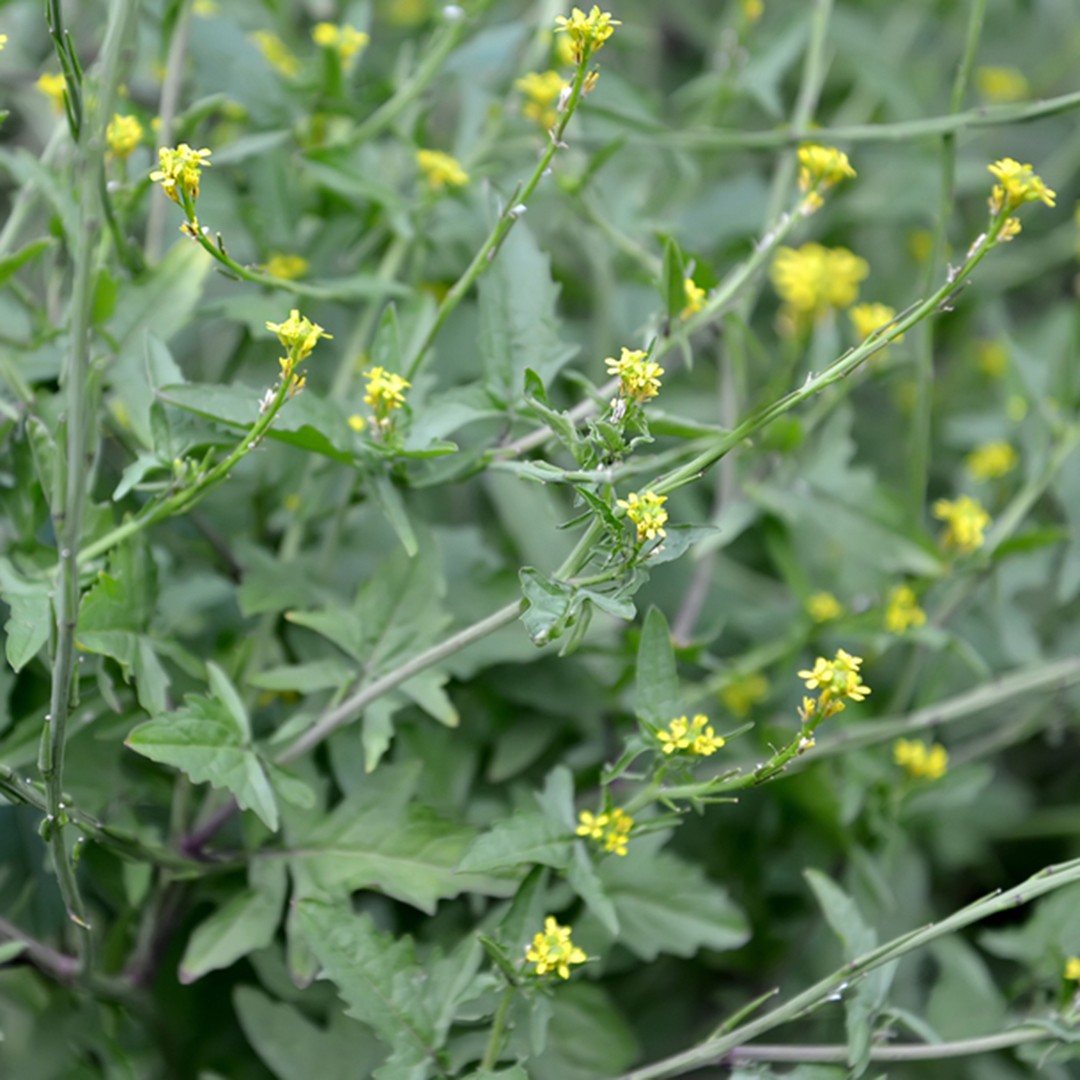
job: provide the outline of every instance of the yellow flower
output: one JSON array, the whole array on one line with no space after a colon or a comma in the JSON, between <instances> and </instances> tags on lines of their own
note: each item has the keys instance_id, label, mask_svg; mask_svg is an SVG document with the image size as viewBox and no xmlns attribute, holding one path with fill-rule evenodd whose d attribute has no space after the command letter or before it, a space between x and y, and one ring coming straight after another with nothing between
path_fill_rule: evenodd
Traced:
<instances>
[{"instance_id":1,"label":"yellow flower","mask_svg":"<svg viewBox=\"0 0 1080 1080\"><path fill-rule=\"evenodd\" d=\"M41 75L35 82L36 88L49 98L54 111L58 113L64 113L64 101L66 90L66 81L62 74L46 74Z\"/></svg>"},{"instance_id":2,"label":"yellow flower","mask_svg":"<svg viewBox=\"0 0 1080 1080\"><path fill-rule=\"evenodd\" d=\"M106 133L106 139L110 153L116 158L125 159L133 152L140 142L143 136L144 130L137 117L129 115L114 114L107 126Z\"/></svg>"},{"instance_id":3,"label":"yellow flower","mask_svg":"<svg viewBox=\"0 0 1080 1080\"><path fill-rule=\"evenodd\" d=\"M515 87L523 93L527 99L522 107L523 115L536 122L545 129L553 127L557 118L556 106L565 85L563 78L557 71L550 70L543 73L530 72L515 81Z\"/></svg>"},{"instance_id":4,"label":"yellow flower","mask_svg":"<svg viewBox=\"0 0 1080 1080\"><path fill-rule=\"evenodd\" d=\"M0 34L0 51L2 51L6 45L8 40L8 35L4 34Z\"/></svg>"},{"instance_id":5,"label":"yellow flower","mask_svg":"<svg viewBox=\"0 0 1080 1080\"><path fill-rule=\"evenodd\" d=\"M321 326L312 322L305 316L300 316L298 309L292 309L288 319L278 324L266 321L266 329L276 333L281 344L288 349L293 363L306 359L320 339L332 339L332 335L327 334Z\"/></svg>"},{"instance_id":6,"label":"yellow flower","mask_svg":"<svg viewBox=\"0 0 1080 1080\"><path fill-rule=\"evenodd\" d=\"M562 979L568 979L570 974L570 966L584 963L587 959L586 955L581 949L574 946L571 940L571 928L559 925L553 916L546 916L544 930L536 934L531 945L526 951L526 961L535 965L535 973L538 977L554 971Z\"/></svg>"},{"instance_id":7,"label":"yellow flower","mask_svg":"<svg viewBox=\"0 0 1080 1080\"><path fill-rule=\"evenodd\" d=\"M965 465L974 478L984 480L1000 478L1016 467L1017 455L1012 446L1003 441L993 441L980 445L965 458Z\"/></svg>"},{"instance_id":8,"label":"yellow flower","mask_svg":"<svg viewBox=\"0 0 1080 1080\"><path fill-rule=\"evenodd\" d=\"M938 780L946 772L948 764L948 753L942 745L935 743L929 747L922 740L913 740L899 739L894 743L893 752L895 763L903 768L910 778L915 779Z\"/></svg>"},{"instance_id":9,"label":"yellow flower","mask_svg":"<svg viewBox=\"0 0 1080 1080\"><path fill-rule=\"evenodd\" d=\"M276 35L268 31L257 31L249 35L271 67L287 78L294 78L300 70L300 61L290 51L284 41Z\"/></svg>"},{"instance_id":10,"label":"yellow flower","mask_svg":"<svg viewBox=\"0 0 1080 1080\"><path fill-rule=\"evenodd\" d=\"M579 824L575 831L578 836L596 841L602 842L605 851L621 856L626 855L629 836L633 826L633 818L620 808L615 808L611 812L594 815L588 811L581 811L579 815Z\"/></svg>"},{"instance_id":11,"label":"yellow flower","mask_svg":"<svg viewBox=\"0 0 1080 1080\"><path fill-rule=\"evenodd\" d=\"M955 500L940 499L933 504L933 513L936 518L946 522L947 526L942 539L943 545L960 553L970 553L980 548L985 540L984 531L991 521L990 516L978 501L964 495Z\"/></svg>"},{"instance_id":12,"label":"yellow flower","mask_svg":"<svg viewBox=\"0 0 1080 1080\"><path fill-rule=\"evenodd\" d=\"M807 611L814 623L824 623L840 617L844 612L843 606L831 593L823 591L810 595L806 605Z\"/></svg>"},{"instance_id":13,"label":"yellow flower","mask_svg":"<svg viewBox=\"0 0 1080 1080\"><path fill-rule=\"evenodd\" d=\"M684 279L683 285L686 303L680 314L681 319L686 319L703 309L706 291L695 283L693 279L688 277Z\"/></svg>"},{"instance_id":14,"label":"yellow flower","mask_svg":"<svg viewBox=\"0 0 1080 1080\"><path fill-rule=\"evenodd\" d=\"M601 840L604 834L604 830L610 820L608 814L594 815L588 811L581 811L579 815L579 824L576 829L576 835L596 840Z\"/></svg>"},{"instance_id":15,"label":"yellow flower","mask_svg":"<svg viewBox=\"0 0 1080 1080\"><path fill-rule=\"evenodd\" d=\"M834 148L815 144L805 144L798 150L799 171L798 180L800 189L805 192L826 190L845 178L853 178L857 175L846 154Z\"/></svg>"},{"instance_id":16,"label":"yellow flower","mask_svg":"<svg viewBox=\"0 0 1080 1080\"><path fill-rule=\"evenodd\" d=\"M857 299L859 283L869 274L869 266L866 261L845 248L828 248L816 243L807 243L796 249L780 247L771 266L771 276L777 293L789 308L798 315L815 317L823 314L830 308L848 307Z\"/></svg>"},{"instance_id":17,"label":"yellow flower","mask_svg":"<svg viewBox=\"0 0 1080 1080\"><path fill-rule=\"evenodd\" d=\"M404 391L411 387L411 383L396 373L390 373L380 366L376 366L362 373L367 382L363 401L371 408L380 427L388 427L390 414L403 406L405 402Z\"/></svg>"},{"instance_id":18,"label":"yellow flower","mask_svg":"<svg viewBox=\"0 0 1080 1080\"><path fill-rule=\"evenodd\" d=\"M926 614L919 605L913 589L905 584L893 588L889 597L884 620L886 629L895 634L902 634L910 627L919 627L926 623Z\"/></svg>"},{"instance_id":19,"label":"yellow flower","mask_svg":"<svg viewBox=\"0 0 1080 1080\"><path fill-rule=\"evenodd\" d=\"M425 174L429 188L434 191L441 190L444 186L457 187L468 183L469 177L455 158L441 151L422 149L416 153L416 160L419 167Z\"/></svg>"},{"instance_id":20,"label":"yellow flower","mask_svg":"<svg viewBox=\"0 0 1080 1080\"><path fill-rule=\"evenodd\" d=\"M159 168L148 175L154 183L160 183L166 195L175 202L180 203L185 199L196 200L199 194L199 184L202 167L210 167L212 163L208 160L212 152L208 149L193 150L187 143L181 143L175 148L159 148Z\"/></svg>"},{"instance_id":21,"label":"yellow flower","mask_svg":"<svg viewBox=\"0 0 1080 1080\"><path fill-rule=\"evenodd\" d=\"M357 433L361 433L366 428L366 421L363 416L356 414L349 415L348 422L350 429Z\"/></svg>"},{"instance_id":22,"label":"yellow flower","mask_svg":"<svg viewBox=\"0 0 1080 1080\"><path fill-rule=\"evenodd\" d=\"M741 5L744 18L750 23L754 23L760 19L764 12L765 8L764 0L741 0Z\"/></svg>"},{"instance_id":23,"label":"yellow flower","mask_svg":"<svg viewBox=\"0 0 1080 1080\"><path fill-rule=\"evenodd\" d=\"M995 103L1010 103L1020 101L1030 97L1031 91L1028 81L1022 72L1014 67L980 66L975 73L975 81L978 92L985 100Z\"/></svg>"},{"instance_id":24,"label":"yellow flower","mask_svg":"<svg viewBox=\"0 0 1080 1080\"><path fill-rule=\"evenodd\" d=\"M736 678L720 691L720 698L725 708L736 717L743 718L749 715L754 706L767 697L769 690L768 680L761 673L752 673Z\"/></svg>"},{"instance_id":25,"label":"yellow flower","mask_svg":"<svg viewBox=\"0 0 1080 1080\"><path fill-rule=\"evenodd\" d=\"M1002 344L992 341L981 341L976 344L978 366L986 377L996 379L1003 376L1008 366L1008 353Z\"/></svg>"},{"instance_id":26,"label":"yellow flower","mask_svg":"<svg viewBox=\"0 0 1080 1080\"><path fill-rule=\"evenodd\" d=\"M294 280L301 277L308 272L309 265L306 259L299 255L291 254L274 253L267 261L263 268L267 274L282 280Z\"/></svg>"},{"instance_id":27,"label":"yellow flower","mask_svg":"<svg viewBox=\"0 0 1080 1080\"><path fill-rule=\"evenodd\" d=\"M640 350L632 350L622 347L619 360L608 356L605 361L609 375L617 375L620 380L620 392L627 398L639 404L656 396L661 388L661 378L664 374L664 369L657 363L647 359L647 352Z\"/></svg>"},{"instance_id":28,"label":"yellow flower","mask_svg":"<svg viewBox=\"0 0 1080 1080\"><path fill-rule=\"evenodd\" d=\"M1067 959L1063 977L1067 980L1071 980L1080 981L1080 957L1071 957Z\"/></svg>"},{"instance_id":29,"label":"yellow flower","mask_svg":"<svg viewBox=\"0 0 1080 1080\"><path fill-rule=\"evenodd\" d=\"M862 341L878 330L892 322L896 316L895 310L890 306L879 303L865 303L856 305L850 309L848 313L854 327L857 338ZM899 342L903 340L904 334L900 334L892 341Z\"/></svg>"},{"instance_id":30,"label":"yellow flower","mask_svg":"<svg viewBox=\"0 0 1080 1080\"><path fill-rule=\"evenodd\" d=\"M1011 158L1003 158L990 165L987 169L1001 182L993 186L989 203L991 211L995 215L1004 210L1010 212L1027 202L1041 201L1049 207L1054 207L1056 193L1047 188L1043 180L1033 172L1033 167L1029 164L1021 164Z\"/></svg>"},{"instance_id":31,"label":"yellow flower","mask_svg":"<svg viewBox=\"0 0 1080 1080\"><path fill-rule=\"evenodd\" d=\"M615 27L621 25L621 21L613 19L609 12L602 12L597 5L593 5L587 16L580 8L574 7L569 17L563 16L556 17L556 33L565 32L574 45L573 58L574 62L580 64L586 56L598 51L613 33Z\"/></svg>"},{"instance_id":32,"label":"yellow flower","mask_svg":"<svg viewBox=\"0 0 1080 1080\"><path fill-rule=\"evenodd\" d=\"M637 527L638 542L666 537L666 532L662 526L668 521L668 514L662 507L667 497L657 495L651 491L647 490L641 493L631 493L626 500L617 500L617 505L626 510L628 519Z\"/></svg>"},{"instance_id":33,"label":"yellow flower","mask_svg":"<svg viewBox=\"0 0 1080 1080\"><path fill-rule=\"evenodd\" d=\"M860 703L871 691L869 687L861 683L860 667L863 662L862 658L851 655L839 648L832 662L818 656L813 669L799 671L797 675L804 680L808 690L821 690L817 703L809 699L804 700L804 709L812 705L811 714L818 710L824 718L843 707L842 699L846 698Z\"/></svg>"},{"instance_id":34,"label":"yellow flower","mask_svg":"<svg viewBox=\"0 0 1080 1080\"><path fill-rule=\"evenodd\" d=\"M702 714L697 714L690 721L685 715L671 720L666 730L657 731L657 738L664 753L670 755L685 750L696 756L710 756L725 745L725 739L715 735L714 729L708 722L708 718Z\"/></svg>"},{"instance_id":35,"label":"yellow flower","mask_svg":"<svg viewBox=\"0 0 1080 1080\"><path fill-rule=\"evenodd\" d=\"M357 55L370 41L369 35L348 24L336 25L329 22L320 22L312 29L312 40L321 47L332 49L336 52L343 67L349 67Z\"/></svg>"}]
</instances>

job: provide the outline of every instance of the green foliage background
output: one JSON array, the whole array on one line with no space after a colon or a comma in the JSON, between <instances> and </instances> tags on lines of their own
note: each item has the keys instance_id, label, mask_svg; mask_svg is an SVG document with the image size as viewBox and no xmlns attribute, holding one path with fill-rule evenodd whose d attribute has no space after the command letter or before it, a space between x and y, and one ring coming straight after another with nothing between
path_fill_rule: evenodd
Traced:
<instances>
[{"instance_id":1,"label":"green foliage background","mask_svg":"<svg viewBox=\"0 0 1080 1080\"><path fill-rule=\"evenodd\" d=\"M199 15L186 4L140 3L112 74L146 128L175 92L174 140L214 150L198 200L199 218L245 268L296 253L310 268L295 284L237 280L177 230L183 216L146 178L156 163L150 135L126 164L106 162L108 209L88 240L87 480L78 579L77 669L63 775L66 827L90 933L68 920L54 870L38 754L55 672L58 539L78 291L73 276L95 176L34 79L58 66L40 3L0 5L4 122L0 130L0 547L6 662L0 674L0 1074L26 1080L77 1077L458 1077L551 1080L684 1074L706 1058L628 1072L695 1047L761 995L780 991L754 1018L882 944L1007 888L975 921L820 994L767 1041L842 1047L839 1065L728 1060L696 1075L1009 1079L1075 1076L1076 1002L1064 966L1080 949L1080 872L1017 884L1080 855L1077 714L1080 591L1077 255L1079 26L1074 0L768 2L759 22L739 3L624 3L554 165L453 311L445 300L533 169L548 136L522 114L515 78L552 65L552 3L226 3ZM871 263L861 296L904 311L939 287L985 226L991 160L1032 161L1058 200L1023 208L1021 236L992 252L943 310L748 438L669 500L669 551L602 585L557 581L597 490L558 442L532 434L588 400L604 407L605 357L667 341L662 395L647 408L651 435L616 472L619 497L690 460L858 344L842 311L787 336L763 265L722 309L683 331L681 277L712 290L749 259L795 203L795 148L808 136L847 151L858 173L786 239L847 246ZM752 723L694 775L752 770L798 731L799 671L840 647L861 656L872 696L822 727L817 744L774 781L710 805L705 791L641 807L627 857L601 857L572 832L638 725L703 711L726 736ZM296 306L332 334L306 363L307 387L199 506L94 554L94 544L201 461L223 459L256 419L281 349L265 327ZM480 1067L500 998L499 947L518 957L551 913L593 959L564 983L514 994L492 1068ZM936 1062L871 1063L874 1032L917 1043L985 1038L1020 1026L1054 1041ZM412 378L395 445L352 430L371 363ZM966 559L942 550L932 501L972 493L994 517L985 548ZM95 93L106 25L127 4L53 3ZM948 746L951 768L935 782L908 780L891 759L894 738L921 734ZM309 40L316 20L351 21L372 39L350 71ZM420 146L453 152L471 175L464 189L431 193L414 164ZM913 585L929 621L899 636L883 629L890 589ZM1018 467L994 481L973 478L964 457L991 439L1015 447ZM985 67L1016 68L1028 82L1014 103L987 101ZM251 39L274 31L301 63L285 78ZM839 599L844 614L818 624L807 605L822 590ZM609 785L617 803L639 791L631 772ZM974 48L970 80L953 89L967 40ZM743 710L736 692L756 676L761 693Z\"/></svg>"}]
</instances>

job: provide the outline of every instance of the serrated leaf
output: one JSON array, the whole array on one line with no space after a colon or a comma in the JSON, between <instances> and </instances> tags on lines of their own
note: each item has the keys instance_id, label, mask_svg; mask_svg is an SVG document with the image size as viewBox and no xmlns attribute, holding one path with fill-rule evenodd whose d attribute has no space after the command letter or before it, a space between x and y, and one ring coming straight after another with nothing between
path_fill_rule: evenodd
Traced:
<instances>
[{"instance_id":1,"label":"serrated leaf","mask_svg":"<svg viewBox=\"0 0 1080 1080\"><path fill-rule=\"evenodd\" d=\"M48 640L52 621L52 614L48 583L27 582L15 569L7 559L0 558L0 599L9 606L9 614L5 624L5 652L8 663L15 672L19 671L38 653Z\"/></svg>"},{"instance_id":2,"label":"serrated leaf","mask_svg":"<svg viewBox=\"0 0 1080 1080\"><path fill-rule=\"evenodd\" d=\"M518 812L499 822L473 842L457 866L463 872L487 872L526 865L541 864L564 870L571 858L571 845L568 830L543 813Z\"/></svg>"},{"instance_id":3,"label":"serrated leaf","mask_svg":"<svg viewBox=\"0 0 1080 1080\"><path fill-rule=\"evenodd\" d=\"M576 599L573 587L551 579L533 567L523 567L519 572L523 596L527 602L520 618L534 644L543 645L557 638L569 622L574 611Z\"/></svg>"},{"instance_id":4,"label":"serrated leaf","mask_svg":"<svg viewBox=\"0 0 1080 1080\"><path fill-rule=\"evenodd\" d=\"M245 740L243 732L227 708L217 700L199 695L187 695L184 708L157 717L135 728L125 741L125 745L151 760L180 769L197 783L208 782L213 786L230 792L242 808L252 810L272 832L278 829L278 811L275 796L259 756Z\"/></svg>"},{"instance_id":5,"label":"serrated leaf","mask_svg":"<svg viewBox=\"0 0 1080 1080\"><path fill-rule=\"evenodd\" d=\"M652 606L646 615L637 655L636 680L636 708L639 715L653 725L666 726L674 716L679 715L679 692L674 650L666 618L658 608Z\"/></svg>"}]
</instances>

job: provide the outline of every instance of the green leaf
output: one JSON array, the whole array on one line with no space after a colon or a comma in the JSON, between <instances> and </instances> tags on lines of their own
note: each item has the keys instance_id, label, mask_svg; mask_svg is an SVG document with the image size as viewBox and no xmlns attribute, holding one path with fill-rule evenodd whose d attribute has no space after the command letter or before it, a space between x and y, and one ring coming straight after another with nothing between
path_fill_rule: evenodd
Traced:
<instances>
[{"instance_id":1,"label":"green leaf","mask_svg":"<svg viewBox=\"0 0 1080 1080\"><path fill-rule=\"evenodd\" d=\"M649 567L674 561L687 552L694 544L718 536L721 531L714 526L673 525L666 528L666 536L662 545L654 553L649 555L648 562Z\"/></svg>"},{"instance_id":2,"label":"green leaf","mask_svg":"<svg viewBox=\"0 0 1080 1080\"><path fill-rule=\"evenodd\" d=\"M9 608L9 616L5 623L5 652L8 663L15 672L21 671L48 641L52 620L52 613L48 583L27 582L6 558L0 558L0 591L3 601Z\"/></svg>"},{"instance_id":3,"label":"green leaf","mask_svg":"<svg viewBox=\"0 0 1080 1080\"><path fill-rule=\"evenodd\" d=\"M499 251L499 256L479 281L480 332L478 344L491 387L508 399L519 392L526 369L532 369L544 383L549 383L577 350L560 340L556 315L558 288L552 281L549 256L541 252L524 222L519 221Z\"/></svg>"},{"instance_id":4,"label":"green leaf","mask_svg":"<svg viewBox=\"0 0 1080 1080\"><path fill-rule=\"evenodd\" d=\"M414 557L418 554L419 546L400 492L384 471L379 471L372 478L371 491L402 545L407 555Z\"/></svg>"},{"instance_id":5,"label":"green leaf","mask_svg":"<svg viewBox=\"0 0 1080 1080\"><path fill-rule=\"evenodd\" d=\"M272 832L278 829L278 810L273 790L259 756L246 740L246 734L228 708L218 700L198 695L186 695L184 708L157 717L135 728L125 741L125 745L151 760L180 769L197 783L208 782L213 786L231 792L240 807L253 811Z\"/></svg>"},{"instance_id":6,"label":"green leaf","mask_svg":"<svg viewBox=\"0 0 1080 1080\"><path fill-rule=\"evenodd\" d=\"M665 726L680 713L678 680L673 646L667 622L662 612L657 607L651 607L647 613L637 654L636 683L636 709L641 718L655 726Z\"/></svg>"},{"instance_id":7,"label":"green leaf","mask_svg":"<svg viewBox=\"0 0 1080 1080\"><path fill-rule=\"evenodd\" d=\"M548 1043L543 1053L529 1061L529 1072L533 1080L595 1080L617 1076L629 1067L638 1056L639 1048L632 1029L604 990L586 982L578 981L561 987L553 997L553 1013L548 1034Z\"/></svg>"},{"instance_id":8,"label":"green leaf","mask_svg":"<svg viewBox=\"0 0 1080 1080\"><path fill-rule=\"evenodd\" d=\"M25 264L55 244L55 240L51 238L44 238L27 243L16 251L0 259L0 288Z\"/></svg>"},{"instance_id":9,"label":"green leaf","mask_svg":"<svg viewBox=\"0 0 1080 1080\"><path fill-rule=\"evenodd\" d=\"M460 871L487 872L524 865L541 864L564 870L570 862L572 848L568 829L545 814L534 812L517 812L497 823L492 829L478 837L471 845L459 864Z\"/></svg>"},{"instance_id":10,"label":"green leaf","mask_svg":"<svg viewBox=\"0 0 1080 1080\"><path fill-rule=\"evenodd\" d=\"M348 1014L368 1024L394 1051L391 1061L407 1075L419 1078L427 1075L425 1064L436 1052L434 1021L425 1008L424 992L425 973L416 963L411 940L380 933L367 915L354 915L345 907L334 907L311 900L300 900L296 906L299 924L326 977L333 981L348 1007Z\"/></svg>"},{"instance_id":11,"label":"green leaf","mask_svg":"<svg viewBox=\"0 0 1080 1080\"><path fill-rule=\"evenodd\" d=\"M439 900L470 891L490 895L504 895L514 892L514 882L471 873L459 872L459 863L476 836L476 829L448 821L417 801L416 794L420 780L420 762L402 766L386 766L365 778L355 791L327 815L290 838L289 860L303 878L304 893L342 899L358 889L376 889L432 915Z\"/></svg>"},{"instance_id":12,"label":"green leaf","mask_svg":"<svg viewBox=\"0 0 1080 1080\"><path fill-rule=\"evenodd\" d=\"M526 605L520 616L521 620L535 645L543 645L559 637L572 620L576 605L575 589L571 586L554 580L532 567L524 567L518 573Z\"/></svg>"},{"instance_id":13,"label":"green leaf","mask_svg":"<svg viewBox=\"0 0 1080 1080\"><path fill-rule=\"evenodd\" d=\"M351 1080L370 1075L385 1058L386 1050L365 1027L333 1010L326 1026L315 1025L295 1006L274 1001L253 987L241 986L234 991L233 1002L239 1022L250 1044L268 1069L280 1080Z\"/></svg>"},{"instance_id":14,"label":"green leaf","mask_svg":"<svg viewBox=\"0 0 1080 1080\"><path fill-rule=\"evenodd\" d=\"M267 860L253 861L249 870L249 885L201 923L193 932L179 967L179 981L188 985L211 971L227 968L248 953L266 946L273 940L281 918L286 892L286 871L283 863Z\"/></svg>"},{"instance_id":15,"label":"green leaf","mask_svg":"<svg viewBox=\"0 0 1080 1080\"><path fill-rule=\"evenodd\" d=\"M340 657L329 656L322 659L294 665L285 665L263 671L249 678L248 683L257 688L276 692L293 691L304 694L339 688L356 676L357 670L355 665Z\"/></svg>"},{"instance_id":16,"label":"green leaf","mask_svg":"<svg viewBox=\"0 0 1080 1080\"><path fill-rule=\"evenodd\" d=\"M610 858L601 863L598 873L606 894L614 906L619 926L619 941L643 960L650 961L662 953L690 957L703 947L724 951L738 948L749 940L750 932L746 918L724 889L708 881L700 868L670 853L656 850L663 839L658 833L633 839L626 857Z\"/></svg>"},{"instance_id":17,"label":"green leaf","mask_svg":"<svg viewBox=\"0 0 1080 1080\"><path fill-rule=\"evenodd\" d=\"M668 318L673 324L677 324L683 309L686 305L686 296L684 281L687 276L685 257L678 244L672 237L666 237L664 245L662 280L663 303L666 309Z\"/></svg>"}]
</instances>

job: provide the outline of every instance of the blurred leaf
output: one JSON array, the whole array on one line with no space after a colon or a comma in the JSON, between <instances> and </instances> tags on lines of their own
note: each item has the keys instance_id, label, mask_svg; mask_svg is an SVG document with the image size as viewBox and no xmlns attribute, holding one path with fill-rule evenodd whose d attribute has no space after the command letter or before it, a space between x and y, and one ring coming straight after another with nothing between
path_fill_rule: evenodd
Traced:
<instances>
[{"instance_id":1,"label":"blurred leaf","mask_svg":"<svg viewBox=\"0 0 1080 1080\"><path fill-rule=\"evenodd\" d=\"M469 847L458 866L461 871L486 872L523 865L540 864L564 870L570 862L571 845L567 830L545 814L519 811L497 823L492 829L478 837Z\"/></svg>"},{"instance_id":2,"label":"blurred leaf","mask_svg":"<svg viewBox=\"0 0 1080 1080\"><path fill-rule=\"evenodd\" d=\"M24 265L52 246L56 242L51 238L43 238L38 240L29 242L15 252L0 259L0 287Z\"/></svg>"},{"instance_id":3,"label":"blurred leaf","mask_svg":"<svg viewBox=\"0 0 1080 1080\"><path fill-rule=\"evenodd\" d=\"M656 726L665 726L680 713L678 681L673 647L667 622L662 612L657 607L651 607L646 616L638 649L636 671L636 711L642 719Z\"/></svg>"},{"instance_id":4,"label":"blurred leaf","mask_svg":"<svg viewBox=\"0 0 1080 1080\"><path fill-rule=\"evenodd\" d=\"M9 608L9 614L4 626L6 636L5 647L7 662L17 673L38 653L48 640L52 623L52 611L49 585L45 583L27 582L6 558L0 558L0 595Z\"/></svg>"}]
</instances>

